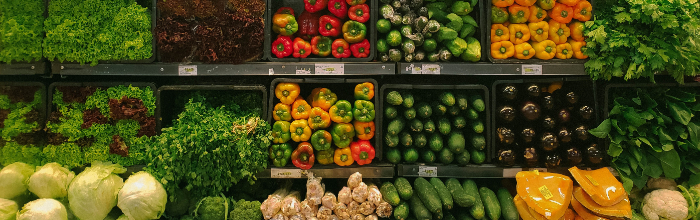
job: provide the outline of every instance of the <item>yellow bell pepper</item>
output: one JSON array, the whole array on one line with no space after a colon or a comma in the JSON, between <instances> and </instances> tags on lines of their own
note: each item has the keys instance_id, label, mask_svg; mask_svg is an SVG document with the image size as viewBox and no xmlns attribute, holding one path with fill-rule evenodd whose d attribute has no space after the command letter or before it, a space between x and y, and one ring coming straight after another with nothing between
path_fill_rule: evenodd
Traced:
<instances>
[{"instance_id":1,"label":"yellow bell pepper","mask_svg":"<svg viewBox=\"0 0 700 220\"><path fill-rule=\"evenodd\" d=\"M530 38L530 32L527 24L510 24L508 27L510 34L510 41L515 45L523 43L528 42Z\"/></svg>"},{"instance_id":2,"label":"yellow bell pepper","mask_svg":"<svg viewBox=\"0 0 700 220\"><path fill-rule=\"evenodd\" d=\"M528 19L529 23L536 23L544 20L547 16L547 12L543 9L540 7L536 5L531 5L533 6L529 6L530 13L530 17Z\"/></svg>"},{"instance_id":3,"label":"yellow bell pepper","mask_svg":"<svg viewBox=\"0 0 700 220\"><path fill-rule=\"evenodd\" d=\"M572 57L574 52L573 53L572 46L568 43L563 43L565 44L560 44L556 46L557 52L555 56L559 59L569 59Z\"/></svg>"},{"instance_id":4,"label":"yellow bell pepper","mask_svg":"<svg viewBox=\"0 0 700 220\"><path fill-rule=\"evenodd\" d=\"M491 56L495 59L506 59L514 56L515 52L514 46L512 42L508 41L501 41L503 42L498 42L491 44Z\"/></svg>"},{"instance_id":5,"label":"yellow bell pepper","mask_svg":"<svg viewBox=\"0 0 700 220\"><path fill-rule=\"evenodd\" d=\"M491 33L491 42L494 43L504 41L508 41L509 39L509 31L507 27L502 24L492 24Z\"/></svg>"},{"instance_id":6,"label":"yellow bell pepper","mask_svg":"<svg viewBox=\"0 0 700 220\"><path fill-rule=\"evenodd\" d=\"M532 39L537 42L541 42L548 39L549 33L549 24L545 21L539 21L541 22L533 23L529 23L528 26L530 30L531 38Z\"/></svg>"},{"instance_id":7,"label":"yellow bell pepper","mask_svg":"<svg viewBox=\"0 0 700 220\"><path fill-rule=\"evenodd\" d=\"M534 49L529 43L526 42L521 44L515 45L515 57L518 59L529 59L535 55L536 53Z\"/></svg>"},{"instance_id":8,"label":"yellow bell pepper","mask_svg":"<svg viewBox=\"0 0 700 220\"><path fill-rule=\"evenodd\" d=\"M549 40L553 41L556 44L562 44L567 42L568 38L570 35L570 29L566 25L553 20L550 20L548 24L549 24Z\"/></svg>"},{"instance_id":9,"label":"yellow bell pepper","mask_svg":"<svg viewBox=\"0 0 700 220\"><path fill-rule=\"evenodd\" d=\"M274 106L273 111L273 119L276 121L289 121L292 119L290 106L282 103L279 103Z\"/></svg>"},{"instance_id":10,"label":"yellow bell pepper","mask_svg":"<svg viewBox=\"0 0 700 220\"><path fill-rule=\"evenodd\" d=\"M536 55L535 55L538 59L547 60L554 58L556 54L556 45L553 41L549 40L544 40L546 41L539 42L534 44L534 48L536 52Z\"/></svg>"},{"instance_id":11,"label":"yellow bell pepper","mask_svg":"<svg viewBox=\"0 0 700 220\"><path fill-rule=\"evenodd\" d=\"M572 47L573 53L574 51L573 57L577 59L585 59L589 57L583 53L583 51L585 48L586 42L584 41L579 41L569 40L568 42Z\"/></svg>"},{"instance_id":12,"label":"yellow bell pepper","mask_svg":"<svg viewBox=\"0 0 700 220\"><path fill-rule=\"evenodd\" d=\"M339 148L335 150L334 155L334 161L337 165L342 166L348 166L353 164L354 160L352 156L351 148L347 147L348 148Z\"/></svg>"},{"instance_id":13,"label":"yellow bell pepper","mask_svg":"<svg viewBox=\"0 0 700 220\"><path fill-rule=\"evenodd\" d=\"M292 109L292 113L291 111L292 116L295 120L302 119L307 119L309 118L309 114L312 108L305 100L301 98L297 98L297 100L293 102Z\"/></svg>"},{"instance_id":14,"label":"yellow bell pepper","mask_svg":"<svg viewBox=\"0 0 700 220\"><path fill-rule=\"evenodd\" d=\"M300 92L300 88L298 84L294 83L280 83L276 86L275 91L275 93L276 97L280 100L280 102L284 104L289 105L293 104L297 97L299 96Z\"/></svg>"},{"instance_id":15,"label":"yellow bell pepper","mask_svg":"<svg viewBox=\"0 0 700 220\"><path fill-rule=\"evenodd\" d=\"M304 142L309 140L311 136L312 132L312 131L308 124L308 121L303 119L299 119L301 120L296 120L291 123L290 128L291 135L291 139L296 142Z\"/></svg>"},{"instance_id":16,"label":"yellow bell pepper","mask_svg":"<svg viewBox=\"0 0 700 220\"><path fill-rule=\"evenodd\" d=\"M568 26L570 30L570 37L575 40L578 41L583 41L585 40L584 33L585 25L581 22L575 21L571 23Z\"/></svg>"}]
</instances>

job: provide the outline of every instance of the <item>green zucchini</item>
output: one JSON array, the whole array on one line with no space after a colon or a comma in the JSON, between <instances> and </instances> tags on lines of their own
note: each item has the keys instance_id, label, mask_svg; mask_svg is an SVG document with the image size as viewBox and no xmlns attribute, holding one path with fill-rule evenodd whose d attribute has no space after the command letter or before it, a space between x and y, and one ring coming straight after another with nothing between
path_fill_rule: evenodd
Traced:
<instances>
[{"instance_id":1,"label":"green zucchini","mask_svg":"<svg viewBox=\"0 0 700 220\"><path fill-rule=\"evenodd\" d=\"M475 202L475 198L471 195L467 194L462 187L457 179L453 178L449 178L445 183L446 186L452 195L454 201L458 206L463 207L469 207L473 206Z\"/></svg>"},{"instance_id":2,"label":"green zucchini","mask_svg":"<svg viewBox=\"0 0 700 220\"><path fill-rule=\"evenodd\" d=\"M479 194L478 188L476 184L473 180L465 180L462 184L462 186L465 192L475 197L475 202L473 206L471 207L469 211L473 218L478 220L483 219L485 215L484 206L482 202L481 198Z\"/></svg>"},{"instance_id":3,"label":"green zucchini","mask_svg":"<svg viewBox=\"0 0 700 220\"><path fill-rule=\"evenodd\" d=\"M431 185L434 187L438 194L442 202L443 206L443 208L447 210L451 210L453 206L454 202L453 201L452 195L443 182L438 178L431 178L430 181Z\"/></svg>"},{"instance_id":4,"label":"green zucchini","mask_svg":"<svg viewBox=\"0 0 700 220\"><path fill-rule=\"evenodd\" d=\"M508 190L504 188L500 188L497 192L497 196L501 206L501 210L502 216L504 220L518 220L519 218L519 214L516 207L515 206L513 200L513 198Z\"/></svg>"},{"instance_id":5,"label":"green zucchini","mask_svg":"<svg viewBox=\"0 0 700 220\"><path fill-rule=\"evenodd\" d=\"M417 194L425 206L430 212L434 213L438 213L442 212L442 203L440 198L437 192L433 186L425 179L419 176L414 182L414 186Z\"/></svg>"},{"instance_id":6,"label":"green zucchini","mask_svg":"<svg viewBox=\"0 0 700 220\"><path fill-rule=\"evenodd\" d=\"M495 193L490 189L486 187L481 187L479 190L480 195L487 214L489 219L500 219L501 213L501 208L498 200Z\"/></svg>"},{"instance_id":7,"label":"green zucchini","mask_svg":"<svg viewBox=\"0 0 700 220\"><path fill-rule=\"evenodd\" d=\"M395 206L399 205L400 201L401 201L396 188L395 187L391 182L387 182L383 183L380 189L380 191L384 200L388 203L393 206Z\"/></svg>"}]
</instances>

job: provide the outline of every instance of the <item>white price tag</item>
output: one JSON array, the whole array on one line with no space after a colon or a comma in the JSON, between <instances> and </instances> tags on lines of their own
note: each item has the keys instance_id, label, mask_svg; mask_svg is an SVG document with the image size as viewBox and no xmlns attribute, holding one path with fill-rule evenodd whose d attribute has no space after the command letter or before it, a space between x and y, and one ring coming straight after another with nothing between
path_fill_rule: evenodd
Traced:
<instances>
[{"instance_id":1,"label":"white price tag","mask_svg":"<svg viewBox=\"0 0 700 220\"><path fill-rule=\"evenodd\" d=\"M422 177L437 177L437 167L423 166L419 166L419 168L418 175Z\"/></svg>"},{"instance_id":2,"label":"white price tag","mask_svg":"<svg viewBox=\"0 0 700 220\"><path fill-rule=\"evenodd\" d=\"M542 65L522 65L521 68L522 75L542 75Z\"/></svg>"},{"instance_id":3,"label":"white price tag","mask_svg":"<svg viewBox=\"0 0 700 220\"><path fill-rule=\"evenodd\" d=\"M315 74L328 75L343 75L344 73L344 64L315 64Z\"/></svg>"},{"instance_id":4,"label":"white price tag","mask_svg":"<svg viewBox=\"0 0 700 220\"><path fill-rule=\"evenodd\" d=\"M269 75L274 75L274 69L273 68L269 68L269 73L268 71Z\"/></svg>"},{"instance_id":5,"label":"white price tag","mask_svg":"<svg viewBox=\"0 0 700 220\"><path fill-rule=\"evenodd\" d=\"M311 70L309 69L301 68L303 69L296 69L296 75L309 75L311 74Z\"/></svg>"},{"instance_id":6,"label":"white price tag","mask_svg":"<svg viewBox=\"0 0 700 220\"><path fill-rule=\"evenodd\" d=\"M547 172L547 168L529 168L529 171L534 171L543 172Z\"/></svg>"},{"instance_id":7,"label":"white price tag","mask_svg":"<svg viewBox=\"0 0 700 220\"><path fill-rule=\"evenodd\" d=\"M423 64L422 67L422 74L440 74L441 69L439 64Z\"/></svg>"},{"instance_id":8,"label":"white price tag","mask_svg":"<svg viewBox=\"0 0 700 220\"><path fill-rule=\"evenodd\" d=\"M422 66L415 66L414 64L410 64L410 65L406 67L406 71L408 72L409 70L411 74L422 74Z\"/></svg>"},{"instance_id":9,"label":"white price tag","mask_svg":"<svg viewBox=\"0 0 700 220\"><path fill-rule=\"evenodd\" d=\"M197 66L195 65L182 65L178 67L178 75L181 76L196 76L197 74Z\"/></svg>"},{"instance_id":10,"label":"white price tag","mask_svg":"<svg viewBox=\"0 0 700 220\"><path fill-rule=\"evenodd\" d=\"M271 178L301 178L302 176L301 170L299 169L282 169L272 168L271 171Z\"/></svg>"},{"instance_id":11,"label":"white price tag","mask_svg":"<svg viewBox=\"0 0 700 220\"><path fill-rule=\"evenodd\" d=\"M514 178L517 174L518 172L522 171L522 168L506 168L504 169L503 170L503 177L506 178Z\"/></svg>"}]
</instances>

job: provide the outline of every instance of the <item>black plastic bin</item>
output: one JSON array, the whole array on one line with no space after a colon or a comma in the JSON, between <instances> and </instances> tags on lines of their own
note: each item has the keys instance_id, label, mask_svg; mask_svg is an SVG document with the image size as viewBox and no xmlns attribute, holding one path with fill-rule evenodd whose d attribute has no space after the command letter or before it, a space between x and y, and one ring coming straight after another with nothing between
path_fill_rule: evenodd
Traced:
<instances>
[{"instance_id":1,"label":"black plastic bin","mask_svg":"<svg viewBox=\"0 0 700 220\"><path fill-rule=\"evenodd\" d=\"M43 139L43 132L48 113L47 110L47 106L46 87L43 83L39 82L0 82L0 90L11 90L16 89L20 87L25 87L20 91L28 93L33 90L35 90L29 94L25 94L32 97L33 97L37 91L40 91L41 97L40 103L34 109L38 112L39 116L38 123L38 130L32 131L35 135L27 141L36 145L38 145L41 143L41 139ZM0 138L0 149L2 145L3 146L5 141ZM37 90L33 89L37 88ZM7 112L8 114L11 112Z\"/></svg>"},{"instance_id":2,"label":"black plastic bin","mask_svg":"<svg viewBox=\"0 0 700 220\"><path fill-rule=\"evenodd\" d=\"M356 58L352 57L339 59L330 55L326 57L317 57L312 54L306 58L295 58L291 55L284 58L277 58L271 51L271 44L277 39L277 34L272 31L272 18L277 9L284 7L289 7L293 8L297 19L304 10L304 0L268 0L267 5L267 11L265 21L265 34L264 53L267 60L274 62L366 62L374 60L376 56L376 49L375 49L377 37L376 24L379 15L378 4L378 0L369 0L364 4L368 4L370 8L370 19L365 23L367 30L366 38L370 43L370 55L365 58ZM293 41L295 36L290 36Z\"/></svg>"},{"instance_id":3,"label":"black plastic bin","mask_svg":"<svg viewBox=\"0 0 700 220\"><path fill-rule=\"evenodd\" d=\"M384 114L385 105L388 105L386 98L387 93L391 91L410 90L414 90L413 94L418 94L417 90L423 90L427 91L436 90L450 90L464 92L465 94L476 93L482 96L485 106L485 110L480 113L480 119L483 123L484 127L484 132L481 134L485 136L486 146L484 150L486 157L484 164L490 163L492 157L490 154L492 148L490 135L491 123L490 119L491 115L488 89L486 86L474 84L470 85L424 85L402 84L386 84L381 87L380 93L381 113L383 118L385 113ZM377 144L383 147L386 132L380 133L381 142ZM386 129L386 127L389 123L389 121L382 121L382 129ZM469 141L467 139L467 150L471 146ZM443 140L443 144L446 149L447 141ZM406 121L406 125L404 129L408 129L408 121ZM418 163L422 163L422 158L419 158ZM436 159L435 164L439 164L439 160ZM456 160L451 164L456 165ZM404 117L402 114L396 117ZM466 129L470 127L468 122ZM470 161L470 166L474 166ZM404 163L403 158L401 163ZM438 96L434 98L437 100ZM398 108L404 108L399 106ZM432 120L436 122L438 120Z\"/></svg>"},{"instance_id":4,"label":"black plastic bin","mask_svg":"<svg viewBox=\"0 0 700 220\"><path fill-rule=\"evenodd\" d=\"M567 78L551 78L515 80L501 80L495 81L492 87L492 107L494 111L493 123L491 136L493 145L493 158L498 158L498 151L502 149L511 149L516 156L516 166L527 166L523 158L525 147L532 147L536 149L538 160L537 167L544 167L546 155L551 154L544 151L539 140L544 132L551 132L556 138L560 129L565 128L569 131L571 139L569 143L562 143L557 140L558 146L554 151L563 159L559 167L570 167L564 153L570 147L577 147L582 155L583 161L577 166L598 167L605 165L605 160L600 164L590 164L585 158L585 149L593 144L597 144L600 150L605 151L600 146L600 140L590 134L586 140L579 139L575 134L576 127L585 126L589 130L598 126L600 108L595 98L597 94L595 82L586 77L571 77ZM527 102L532 102L539 107L539 117L529 122L520 111ZM543 105L546 92L554 82L562 82L563 86L552 94L554 102L553 107L548 111ZM501 143L497 130L502 127L510 129L514 135L512 144ZM505 87L513 85L517 90L517 94L513 100L506 99L499 91L503 91ZM502 118L500 111L505 106L512 106L512 111L503 110L506 112L513 112L514 118L510 123ZM521 134L524 128L530 128L536 132L531 142L527 143ZM590 119L586 120L580 115L579 111L582 106L593 107ZM540 89L540 95L536 97L529 95L528 88L532 85L537 85ZM573 104L566 103L565 99L570 92L578 96L577 101ZM558 116L560 111L565 109L569 112L568 121L562 122ZM555 121L554 128L545 128L544 122L548 115Z\"/></svg>"}]
</instances>

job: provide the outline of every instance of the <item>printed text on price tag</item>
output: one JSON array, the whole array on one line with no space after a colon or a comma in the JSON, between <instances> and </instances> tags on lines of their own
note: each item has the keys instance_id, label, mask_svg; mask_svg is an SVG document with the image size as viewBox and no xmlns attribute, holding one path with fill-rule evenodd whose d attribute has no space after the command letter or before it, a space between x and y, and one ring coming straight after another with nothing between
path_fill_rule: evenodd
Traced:
<instances>
[{"instance_id":1,"label":"printed text on price tag","mask_svg":"<svg viewBox=\"0 0 700 220\"><path fill-rule=\"evenodd\" d=\"M271 171L271 178L301 178L302 174L300 169L280 169L272 168Z\"/></svg>"},{"instance_id":2,"label":"printed text on price tag","mask_svg":"<svg viewBox=\"0 0 700 220\"><path fill-rule=\"evenodd\" d=\"M178 75L181 76L196 76L197 74L197 66L195 65L182 65L178 67Z\"/></svg>"},{"instance_id":3,"label":"printed text on price tag","mask_svg":"<svg viewBox=\"0 0 700 220\"><path fill-rule=\"evenodd\" d=\"M422 177L437 177L437 167L425 166L419 166L419 168L418 175Z\"/></svg>"},{"instance_id":4,"label":"printed text on price tag","mask_svg":"<svg viewBox=\"0 0 700 220\"><path fill-rule=\"evenodd\" d=\"M522 65L521 68L522 75L542 75L542 65Z\"/></svg>"},{"instance_id":5,"label":"printed text on price tag","mask_svg":"<svg viewBox=\"0 0 700 220\"><path fill-rule=\"evenodd\" d=\"M315 64L315 74L328 75L340 75L344 74L344 64Z\"/></svg>"},{"instance_id":6,"label":"printed text on price tag","mask_svg":"<svg viewBox=\"0 0 700 220\"><path fill-rule=\"evenodd\" d=\"M438 64L423 64L422 67L422 74L440 74L441 70L440 65Z\"/></svg>"}]
</instances>

